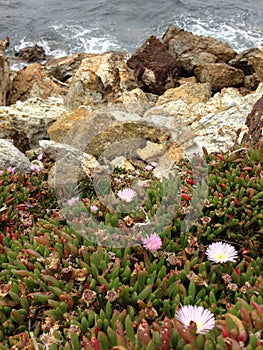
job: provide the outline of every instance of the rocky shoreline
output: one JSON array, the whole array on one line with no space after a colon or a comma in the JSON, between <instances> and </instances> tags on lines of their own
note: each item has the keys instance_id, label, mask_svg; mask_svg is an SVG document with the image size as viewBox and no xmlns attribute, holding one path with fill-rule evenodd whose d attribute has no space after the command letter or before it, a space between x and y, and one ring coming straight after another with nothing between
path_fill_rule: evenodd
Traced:
<instances>
[{"instance_id":1,"label":"rocky shoreline","mask_svg":"<svg viewBox=\"0 0 263 350\"><path fill-rule=\"evenodd\" d=\"M152 35L136 52L129 57L124 53L109 52L102 54L77 53L72 56L58 59L46 58L42 50L37 47L26 49L18 55L17 59L27 60L29 65L17 72L10 70L10 59L5 53L9 40L1 40L0 48L0 168L11 166L23 171L28 170L30 165L30 150L38 148L42 146L42 150L68 148L67 144L97 159L117 142L122 144L121 148L126 158L136 157L145 162L152 161L159 162L167 153L174 162L205 147L208 152L225 151L235 144L244 141L262 141L263 50L253 48L238 54L227 44L211 37L197 36L171 24L161 41ZM123 155L121 151L111 151L111 161ZM137 147L132 147L131 138L139 139Z\"/></svg>"}]
</instances>

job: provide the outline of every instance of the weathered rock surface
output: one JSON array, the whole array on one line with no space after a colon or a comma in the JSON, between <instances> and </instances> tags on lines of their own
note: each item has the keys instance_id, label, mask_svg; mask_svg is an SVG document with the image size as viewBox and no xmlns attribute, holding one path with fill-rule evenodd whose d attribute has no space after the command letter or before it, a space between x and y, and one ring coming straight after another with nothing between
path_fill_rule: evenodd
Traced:
<instances>
[{"instance_id":1,"label":"weathered rock surface","mask_svg":"<svg viewBox=\"0 0 263 350\"><path fill-rule=\"evenodd\" d=\"M249 57L248 62L248 63L252 65L253 68L257 74L261 82L263 82L263 48L260 48L255 55Z\"/></svg>"},{"instance_id":2,"label":"weathered rock surface","mask_svg":"<svg viewBox=\"0 0 263 350\"><path fill-rule=\"evenodd\" d=\"M182 157L202 153L202 145L210 152L224 151L243 139L257 141L262 139L262 104L263 84L259 84L262 74L263 51L259 49L251 49L237 55L228 45L212 38L197 36L171 25L164 37L164 43L153 36L144 43L127 62L124 54L110 52L103 54L78 53L70 57L50 60L43 64L35 63L18 72L13 81L13 85L9 97L10 107L0 107L0 138L13 139L13 145L23 152L39 144L54 156L58 151L62 155L66 152L72 161L76 160L80 161L84 175L89 174L99 161L119 163L128 168L138 162L144 167L147 162L158 161L158 166L153 170L161 176L165 176L165 169L172 169L176 171L175 165ZM83 154L86 154L87 162L83 161ZM0 88L4 84L0 80Z\"/></svg>"},{"instance_id":3,"label":"weathered rock surface","mask_svg":"<svg viewBox=\"0 0 263 350\"><path fill-rule=\"evenodd\" d=\"M252 58L257 55L260 51L260 49L256 48L250 48L252 49L245 50L240 53L228 62L228 64L238 69L241 69L245 74L246 75L251 75L255 73L255 71L253 67L249 62L249 60L252 56Z\"/></svg>"},{"instance_id":4,"label":"weathered rock surface","mask_svg":"<svg viewBox=\"0 0 263 350\"><path fill-rule=\"evenodd\" d=\"M38 63L34 63L19 71L14 78L8 99L7 104L10 105L14 104L17 101L24 101L32 97L39 97L43 99L46 99L51 96L62 96L66 94L68 89L65 85L60 84L59 82L54 80L51 76L46 73L44 67Z\"/></svg>"},{"instance_id":5,"label":"weathered rock surface","mask_svg":"<svg viewBox=\"0 0 263 350\"><path fill-rule=\"evenodd\" d=\"M1 40L0 43L0 106L4 106L6 103L6 97L9 91L10 87L10 74L9 63L6 57L5 51L9 45L9 39L7 36L6 38Z\"/></svg>"},{"instance_id":6,"label":"weathered rock surface","mask_svg":"<svg viewBox=\"0 0 263 350\"><path fill-rule=\"evenodd\" d=\"M30 163L27 157L13 145L12 141L4 139L0 139L0 169L2 169L10 167L15 167L17 171L25 172L29 172Z\"/></svg>"},{"instance_id":7,"label":"weathered rock surface","mask_svg":"<svg viewBox=\"0 0 263 350\"><path fill-rule=\"evenodd\" d=\"M263 94L256 103L253 108L251 112L247 117L246 122L247 128L248 126L248 131L244 136L243 141L252 141L254 142L263 141Z\"/></svg>"},{"instance_id":8,"label":"weathered rock surface","mask_svg":"<svg viewBox=\"0 0 263 350\"><path fill-rule=\"evenodd\" d=\"M50 59L45 63L44 68L45 66L45 71L59 81L68 83L77 70L82 60L90 56L88 53L84 53L80 52L80 53L73 54L72 56L54 59Z\"/></svg>"},{"instance_id":9,"label":"weathered rock surface","mask_svg":"<svg viewBox=\"0 0 263 350\"><path fill-rule=\"evenodd\" d=\"M191 139L193 143L197 143L201 146L205 146L209 152L214 152L220 150L225 150L234 145L236 142L240 142L245 132L247 132L246 117L263 92L263 86L261 83L257 90L253 93L242 96L238 90L234 88L226 88L212 97L207 102L187 103L181 99L173 100L169 98L165 102L164 95L160 97L161 104L157 102L155 106L145 112L143 117L146 122L162 125L168 129L179 130L181 133L173 137L185 152L191 153ZM188 143L184 141L188 139Z\"/></svg>"},{"instance_id":10,"label":"weathered rock surface","mask_svg":"<svg viewBox=\"0 0 263 350\"><path fill-rule=\"evenodd\" d=\"M81 110L80 118L75 111L62 119L59 119L49 128L48 133L51 140L58 142L68 143L76 148L86 152L96 157L100 157L104 153L110 159L120 156L127 156L134 155L134 151L141 146L141 141L149 140L153 142L166 144L172 136L169 130L162 130L162 126L157 124L145 122L143 118L136 114L124 112L120 110L108 111L96 111L90 112L86 110ZM69 120L69 122L64 128L65 120Z\"/></svg>"},{"instance_id":11,"label":"weathered rock surface","mask_svg":"<svg viewBox=\"0 0 263 350\"><path fill-rule=\"evenodd\" d=\"M82 60L77 70L72 79L72 83L70 87L67 95L65 98L65 105L73 110L77 108L81 105L86 105L92 107L100 105L104 105L111 100L119 96L123 91L132 89L137 87L136 80L133 72L129 68L124 60L124 54L117 54L110 52L102 55L91 54Z\"/></svg>"},{"instance_id":12,"label":"weathered rock surface","mask_svg":"<svg viewBox=\"0 0 263 350\"><path fill-rule=\"evenodd\" d=\"M226 63L235 57L236 53L231 47L228 43L222 42L214 38L195 35L190 32L184 30L174 25L170 25L163 37L163 43L167 46L168 50L173 56L177 58L186 53L191 51L194 58L196 54L200 54L201 52L205 52L216 57L216 62L222 62ZM212 59L212 56L206 56L206 61L210 57L209 60Z\"/></svg>"},{"instance_id":13,"label":"weathered rock surface","mask_svg":"<svg viewBox=\"0 0 263 350\"><path fill-rule=\"evenodd\" d=\"M63 104L63 99L54 97L47 100L36 98L29 99L24 102L19 101L14 105L10 106L0 107L0 138L13 139L16 146L22 151L24 151L30 148L38 145L38 141L47 138L47 130L50 125L68 111Z\"/></svg>"},{"instance_id":14,"label":"weathered rock surface","mask_svg":"<svg viewBox=\"0 0 263 350\"><path fill-rule=\"evenodd\" d=\"M46 59L47 58L45 52L44 48L36 44L37 45L35 45L31 47L26 47L21 49L17 52L15 53L15 57L19 58L19 59L29 63L38 62L40 62Z\"/></svg>"},{"instance_id":15,"label":"weathered rock surface","mask_svg":"<svg viewBox=\"0 0 263 350\"><path fill-rule=\"evenodd\" d=\"M200 83L209 83L212 91L217 91L225 87L235 86L242 85L244 81L245 75L243 71L230 66L224 63L208 63L204 64L201 64L196 67L194 71L195 75Z\"/></svg>"},{"instance_id":16,"label":"weathered rock surface","mask_svg":"<svg viewBox=\"0 0 263 350\"><path fill-rule=\"evenodd\" d=\"M167 88L175 86L174 77L176 74L177 67L177 63L173 56L168 52L164 44L160 42L161 41L154 36L151 36L129 59L127 62L128 66L134 70L140 86L141 86L144 91L154 93L159 95L163 93Z\"/></svg>"}]
</instances>

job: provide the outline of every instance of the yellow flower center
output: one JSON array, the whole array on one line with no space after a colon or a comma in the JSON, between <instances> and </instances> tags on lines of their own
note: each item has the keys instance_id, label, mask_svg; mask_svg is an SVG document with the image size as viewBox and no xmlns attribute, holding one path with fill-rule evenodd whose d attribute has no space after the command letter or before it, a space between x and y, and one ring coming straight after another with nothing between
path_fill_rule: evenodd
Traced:
<instances>
[{"instance_id":1,"label":"yellow flower center","mask_svg":"<svg viewBox=\"0 0 263 350\"><path fill-rule=\"evenodd\" d=\"M196 332L198 333L203 330L204 326L203 324L199 322L195 322L196 324L197 329Z\"/></svg>"},{"instance_id":2,"label":"yellow flower center","mask_svg":"<svg viewBox=\"0 0 263 350\"><path fill-rule=\"evenodd\" d=\"M219 252L215 255L216 260L219 261L227 260L227 255Z\"/></svg>"}]
</instances>

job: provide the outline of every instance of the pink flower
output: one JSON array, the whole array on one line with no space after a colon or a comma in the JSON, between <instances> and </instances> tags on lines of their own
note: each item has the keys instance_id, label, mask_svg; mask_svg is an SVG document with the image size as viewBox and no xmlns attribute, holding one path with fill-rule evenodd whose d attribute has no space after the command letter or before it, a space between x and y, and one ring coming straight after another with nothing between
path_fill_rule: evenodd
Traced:
<instances>
[{"instance_id":1,"label":"pink flower","mask_svg":"<svg viewBox=\"0 0 263 350\"><path fill-rule=\"evenodd\" d=\"M92 205L90 208L93 213L96 213L99 208L95 205Z\"/></svg>"},{"instance_id":2,"label":"pink flower","mask_svg":"<svg viewBox=\"0 0 263 350\"><path fill-rule=\"evenodd\" d=\"M190 323L195 322L196 326L196 333L199 334L204 334L214 328L215 324L215 318L213 314L208 310L203 308L202 306L198 306L188 305L189 306L184 306L179 309L176 313L175 318L183 324L185 328L187 328L192 325Z\"/></svg>"},{"instance_id":3,"label":"pink flower","mask_svg":"<svg viewBox=\"0 0 263 350\"><path fill-rule=\"evenodd\" d=\"M137 195L137 194L134 190L130 188L125 188L127 189L120 190L117 192L117 196L123 201L127 202L131 202Z\"/></svg>"},{"instance_id":4,"label":"pink flower","mask_svg":"<svg viewBox=\"0 0 263 350\"><path fill-rule=\"evenodd\" d=\"M153 166L149 165L147 165L146 167L145 165L145 170L149 171L153 170Z\"/></svg>"},{"instance_id":5,"label":"pink flower","mask_svg":"<svg viewBox=\"0 0 263 350\"><path fill-rule=\"evenodd\" d=\"M40 172L41 171L41 167L35 164L31 164L30 166L30 170L33 171Z\"/></svg>"},{"instance_id":6,"label":"pink flower","mask_svg":"<svg viewBox=\"0 0 263 350\"><path fill-rule=\"evenodd\" d=\"M42 160L43 156L42 152L41 155L40 153L37 157L38 160Z\"/></svg>"},{"instance_id":7,"label":"pink flower","mask_svg":"<svg viewBox=\"0 0 263 350\"><path fill-rule=\"evenodd\" d=\"M79 201L79 198L77 197L72 197L71 199L67 200L67 204L71 206L74 205L75 202Z\"/></svg>"},{"instance_id":8,"label":"pink flower","mask_svg":"<svg viewBox=\"0 0 263 350\"><path fill-rule=\"evenodd\" d=\"M159 249L162 245L162 243L161 239L158 234L154 233L150 235L146 235L146 237L144 238L142 238L143 245L145 249L147 249L151 251L155 251Z\"/></svg>"},{"instance_id":9,"label":"pink flower","mask_svg":"<svg viewBox=\"0 0 263 350\"><path fill-rule=\"evenodd\" d=\"M4 172L5 171L0 170L0 174L1 176Z\"/></svg>"},{"instance_id":10,"label":"pink flower","mask_svg":"<svg viewBox=\"0 0 263 350\"><path fill-rule=\"evenodd\" d=\"M15 167L10 167L10 165L7 169L7 170L9 173L14 174L15 170Z\"/></svg>"}]
</instances>

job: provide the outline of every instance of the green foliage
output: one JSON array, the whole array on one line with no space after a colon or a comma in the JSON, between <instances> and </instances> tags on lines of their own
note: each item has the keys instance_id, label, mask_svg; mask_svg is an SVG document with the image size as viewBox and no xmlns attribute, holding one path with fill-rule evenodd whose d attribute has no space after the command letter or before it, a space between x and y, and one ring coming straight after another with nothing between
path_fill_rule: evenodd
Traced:
<instances>
[{"instance_id":1,"label":"green foliage","mask_svg":"<svg viewBox=\"0 0 263 350\"><path fill-rule=\"evenodd\" d=\"M70 227L59 210L54 191L48 187L47 180L50 164L46 161L44 170L38 174L33 173L23 174L4 172L0 177L0 349L34 349L37 342L39 349L125 349L135 350L148 349L162 350L177 349L249 349L262 349L263 312L262 260L263 206L262 145L233 149L225 154L207 156L209 172L209 193L200 217L187 234L180 234L181 224L185 216L186 196L178 201L177 213L160 213L161 218L170 223L160 234L163 244L161 250L154 253L148 252L140 245L123 249L114 249L98 246L88 241ZM96 197L91 182L79 184L80 195L87 208L94 202L99 208L97 215L98 221L117 227L121 221L125 228L145 221L146 216L153 217L160 209L163 196L172 193L176 200L176 189L160 182L148 173L141 171L141 177L150 185L143 211L136 209L131 214L113 213ZM208 333L203 335L185 329L175 318L176 309L182 304L203 306L215 314L217 321L216 327ZM205 247L213 241L226 241L235 246L239 253L238 262L215 265L206 259ZM185 160L180 163L180 184L186 195L191 195L195 186L189 163ZM131 186L131 179L137 177L136 173L125 174L123 170L115 169L112 187L114 192L126 185Z\"/></svg>"}]
</instances>

